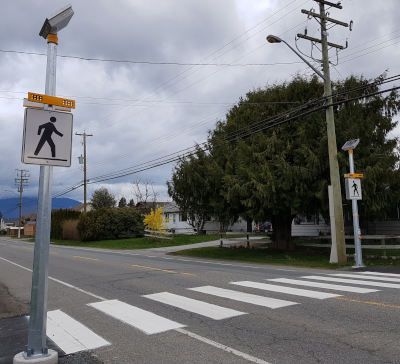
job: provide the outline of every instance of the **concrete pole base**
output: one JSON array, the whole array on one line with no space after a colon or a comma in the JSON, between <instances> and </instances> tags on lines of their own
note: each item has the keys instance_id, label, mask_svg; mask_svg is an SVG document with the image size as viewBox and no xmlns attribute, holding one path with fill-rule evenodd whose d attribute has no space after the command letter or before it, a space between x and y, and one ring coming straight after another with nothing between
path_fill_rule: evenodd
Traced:
<instances>
[{"instance_id":1,"label":"concrete pole base","mask_svg":"<svg viewBox=\"0 0 400 364\"><path fill-rule=\"evenodd\" d=\"M22 352L14 356L13 360L13 364L57 364L58 362L58 353L55 351L50 349L48 350L49 356L47 356L36 358L31 358L27 359L24 357Z\"/></svg>"}]
</instances>

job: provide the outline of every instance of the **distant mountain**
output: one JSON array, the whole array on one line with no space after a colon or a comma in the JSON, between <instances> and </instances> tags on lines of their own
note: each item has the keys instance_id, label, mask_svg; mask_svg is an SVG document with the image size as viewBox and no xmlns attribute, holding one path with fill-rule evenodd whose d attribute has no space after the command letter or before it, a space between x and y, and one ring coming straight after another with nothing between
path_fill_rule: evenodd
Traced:
<instances>
[{"instance_id":1,"label":"distant mountain","mask_svg":"<svg viewBox=\"0 0 400 364\"><path fill-rule=\"evenodd\" d=\"M19 212L18 203L19 205L19 198L15 197L16 198L0 199L0 210L3 214L3 218L18 218ZM52 209L58 209L60 208L65 209L74 207L82 203L79 201L67 198L57 198L52 200ZM34 213L37 211L37 198L23 197L22 202L22 215Z\"/></svg>"}]
</instances>

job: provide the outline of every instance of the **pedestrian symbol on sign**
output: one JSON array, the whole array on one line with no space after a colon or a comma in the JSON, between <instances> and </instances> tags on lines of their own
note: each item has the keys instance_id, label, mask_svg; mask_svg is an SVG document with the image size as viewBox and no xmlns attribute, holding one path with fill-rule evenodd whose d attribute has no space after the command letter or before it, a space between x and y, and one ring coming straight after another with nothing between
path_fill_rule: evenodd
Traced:
<instances>
[{"instance_id":1,"label":"pedestrian symbol on sign","mask_svg":"<svg viewBox=\"0 0 400 364\"><path fill-rule=\"evenodd\" d=\"M51 137L53 132L60 136L61 137L63 137L63 134L59 132L56 128L52 123L56 123L56 118L54 116L50 118L50 122L46 123L39 126L38 130L38 134L39 136L41 134L41 130L44 129L44 131L37 147L34 153L35 156L37 156L42 148L46 141L49 145L51 149L52 157L55 158L56 156L56 148L54 143Z\"/></svg>"},{"instance_id":2,"label":"pedestrian symbol on sign","mask_svg":"<svg viewBox=\"0 0 400 364\"><path fill-rule=\"evenodd\" d=\"M61 112L50 110L44 110L31 108L27 108L25 112L24 133L22 152L22 162L28 164L68 167L71 165L72 136L73 122L73 115L69 113Z\"/></svg>"},{"instance_id":3,"label":"pedestrian symbol on sign","mask_svg":"<svg viewBox=\"0 0 400 364\"><path fill-rule=\"evenodd\" d=\"M356 196L356 192L358 197L359 196L358 187L356 183L355 182L354 180L353 182L353 186L352 184L353 192L353 196Z\"/></svg>"},{"instance_id":4,"label":"pedestrian symbol on sign","mask_svg":"<svg viewBox=\"0 0 400 364\"><path fill-rule=\"evenodd\" d=\"M345 178L346 199L351 200L362 200L361 178Z\"/></svg>"}]
</instances>

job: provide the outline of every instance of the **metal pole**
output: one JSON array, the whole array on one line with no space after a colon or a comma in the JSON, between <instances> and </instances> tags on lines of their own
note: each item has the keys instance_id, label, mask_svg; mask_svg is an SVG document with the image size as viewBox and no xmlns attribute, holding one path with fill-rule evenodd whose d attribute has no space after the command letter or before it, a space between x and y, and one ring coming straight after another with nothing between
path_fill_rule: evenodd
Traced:
<instances>
[{"instance_id":1,"label":"metal pole","mask_svg":"<svg viewBox=\"0 0 400 364\"><path fill-rule=\"evenodd\" d=\"M359 225L358 205L357 200L352 199L353 225L354 236L355 252L355 266L353 266L357 268L361 267L365 267L362 260L361 236L361 231ZM353 150L349 150L349 155L350 173L353 174L355 173L354 169Z\"/></svg>"},{"instance_id":2,"label":"metal pole","mask_svg":"<svg viewBox=\"0 0 400 364\"><path fill-rule=\"evenodd\" d=\"M341 191L339 173L339 169L337 155L337 149L334 118L333 107L329 106L326 110L326 116L329 159L331 184L333 189L334 207L336 234L336 239L338 259L338 264L345 264L347 263L344 228ZM321 19L321 29L322 49L324 78L325 94L328 98L327 101L327 105L332 104L332 96L329 63L328 46L324 4L319 2Z\"/></svg>"},{"instance_id":3,"label":"metal pole","mask_svg":"<svg viewBox=\"0 0 400 364\"><path fill-rule=\"evenodd\" d=\"M283 42L296 54L312 69L314 70L314 72L318 74L321 78L325 80L326 76L323 75L310 63L299 53L284 40L280 38L279 39Z\"/></svg>"},{"instance_id":4,"label":"metal pole","mask_svg":"<svg viewBox=\"0 0 400 364\"><path fill-rule=\"evenodd\" d=\"M40 170L38 200L37 225L34 254L30 314L29 325L28 342L24 354L25 357L38 357L49 356L46 344L47 298L48 294L48 270L51 220L51 200L53 171L52 166L40 166ZM58 38L53 34L49 34L48 43L45 94L55 96L56 90L56 66L57 46ZM45 109L52 110L52 106L45 105Z\"/></svg>"}]
</instances>

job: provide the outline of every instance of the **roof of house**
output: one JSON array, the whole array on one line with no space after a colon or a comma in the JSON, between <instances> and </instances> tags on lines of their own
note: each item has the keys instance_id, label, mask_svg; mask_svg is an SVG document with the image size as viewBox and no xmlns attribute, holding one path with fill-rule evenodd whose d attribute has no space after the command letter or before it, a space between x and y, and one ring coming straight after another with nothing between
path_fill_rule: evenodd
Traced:
<instances>
[{"instance_id":1,"label":"roof of house","mask_svg":"<svg viewBox=\"0 0 400 364\"><path fill-rule=\"evenodd\" d=\"M170 203L168 202L138 202L135 207L139 209L150 209L150 208L154 209L158 207L163 207L168 204Z\"/></svg>"},{"instance_id":2,"label":"roof of house","mask_svg":"<svg viewBox=\"0 0 400 364\"><path fill-rule=\"evenodd\" d=\"M82 203L80 204L79 204L72 208L71 210L76 211L80 211L84 209L84 204ZM89 202L86 203L87 207L91 208L89 207L91 207L91 203Z\"/></svg>"},{"instance_id":3,"label":"roof of house","mask_svg":"<svg viewBox=\"0 0 400 364\"><path fill-rule=\"evenodd\" d=\"M18 218L3 218L4 223L7 224L12 223L16 223L18 222Z\"/></svg>"},{"instance_id":4,"label":"roof of house","mask_svg":"<svg viewBox=\"0 0 400 364\"><path fill-rule=\"evenodd\" d=\"M178 205L174 202L170 202L164 206L163 211L165 213L176 213L181 211L181 210Z\"/></svg>"}]
</instances>

